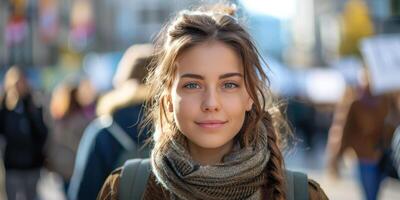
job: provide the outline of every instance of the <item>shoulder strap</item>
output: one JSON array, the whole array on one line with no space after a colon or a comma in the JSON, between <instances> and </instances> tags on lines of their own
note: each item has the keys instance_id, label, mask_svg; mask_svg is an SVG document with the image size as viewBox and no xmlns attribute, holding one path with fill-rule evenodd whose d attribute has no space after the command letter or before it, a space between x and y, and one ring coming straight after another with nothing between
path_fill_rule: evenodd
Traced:
<instances>
[{"instance_id":1,"label":"shoulder strap","mask_svg":"<svg viewBox=\"0 0 400 200\"><path fill-rule=\"evenodd\" d=\"M122 145L125 150L129 151L135 149L137 149L137 145L135 143L125 131L111 118L111 123L107 128L107 129L116 140Z\"/></svg>"},{"instance_id":2,"label":"shoulder strap","mask_svg":"<svg viewBox=\"0 0 400 200\"><path fill-rule=\"evenodd\" d=\"M287 199L290 200L307 200L309 199L308 188L308 179L306 174L298 172L291 171L289 170L285 170L286 175L287 191Z\"/></svg>"},{"instance_id":3,"label":"shoulder strap","mask_svg":"<svg viewBox=\"0 0 400 200\"><path fill-rule=\"evenodd\" d=\"M125 162L121 175L120 179L119 190L119 200L139 200L141 199L145 189L151 169L149 159L132 159ZM294 172L289 170L285 170L286 174L287 190L288 200L309 200L308 187L308 179L306 174L298 172Z\"/></svg>"},{"instance_id":4,"label":"shoulder strap","mask_svg":"<svg viewBox=\"0 0 400 200\"><path fill-rule=\"evenodd\" d=\"M150 163L149 159L133 159L126 161L123 167L120 179L119 190L118 194L120 200L140 200L142 197L146 186L151 169L150 167Z\"/></svg>"}]
</instances>

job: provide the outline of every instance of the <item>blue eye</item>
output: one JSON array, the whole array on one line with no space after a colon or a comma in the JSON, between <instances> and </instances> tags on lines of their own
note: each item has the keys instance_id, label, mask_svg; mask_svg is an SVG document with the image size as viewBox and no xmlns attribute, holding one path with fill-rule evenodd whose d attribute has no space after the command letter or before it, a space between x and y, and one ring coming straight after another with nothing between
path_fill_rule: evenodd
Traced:
<instances>
[{"instance_id":1,"label":"blue eye","mask_svg":"<svg viewBox=\"0 0 400 200\"><path fill-rule=\"evenodd\" d=\"M237 88L238 86L238 84L232 83L225 83L223 87L229 89Z\"/></svg>"},{"instance_id":2,"label":"blue eye","mask_svg":"<svg viewBox=\"0 0 400 200\"><path fill-rule=\"evenodd\" d=\"M185 85L184 84L184 88L193 89L197 89L201 87L196 83L189 83Z\"/></svg>"}]
</instances>

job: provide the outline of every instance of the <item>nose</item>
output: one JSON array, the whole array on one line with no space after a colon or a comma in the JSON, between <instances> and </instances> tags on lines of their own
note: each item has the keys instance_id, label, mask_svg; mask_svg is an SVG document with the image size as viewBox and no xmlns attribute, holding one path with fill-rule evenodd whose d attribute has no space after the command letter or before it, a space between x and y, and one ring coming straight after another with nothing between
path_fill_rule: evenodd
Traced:
<instances>
[{"instance_id":1,"label":"nose","mask_svg":"<svg viewBox=\"0 0 400 200\"><path fill-rule=\"evenodd\" d=\"M215 112L220 111L221 107L220 105L219 98L217 91L210 89L211 90L207 90L204 95L202 104L201 105L202 108L201 108L203 112Z\"/></svg>"}]
</instances>

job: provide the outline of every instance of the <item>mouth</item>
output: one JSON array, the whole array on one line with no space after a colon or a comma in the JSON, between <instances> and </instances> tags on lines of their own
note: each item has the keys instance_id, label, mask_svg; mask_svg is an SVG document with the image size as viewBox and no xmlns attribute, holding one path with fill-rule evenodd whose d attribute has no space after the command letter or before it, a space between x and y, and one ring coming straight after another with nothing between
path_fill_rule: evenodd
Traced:
<instances>
[{"instance_id":1,"label":"mouth","mask_svg":"<svg viewBox=\"0 0 400 200\"><path fill-rule=\"evenodd\" d=\"M223 126L229 121L215 120L206 120L204 121L196 121L195 123L199 126L203 128L213 129L215 128L219 128Z\"/></svg>"}]
</instances>

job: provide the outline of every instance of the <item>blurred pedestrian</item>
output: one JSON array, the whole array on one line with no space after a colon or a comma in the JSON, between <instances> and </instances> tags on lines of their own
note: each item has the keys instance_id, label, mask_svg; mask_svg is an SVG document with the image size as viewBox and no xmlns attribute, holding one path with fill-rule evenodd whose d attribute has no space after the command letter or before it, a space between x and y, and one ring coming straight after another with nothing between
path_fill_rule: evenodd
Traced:
<instances>
[{"instance_id":1,"label":"blurred pedestrian","mask_svg":"<svg viewBox=\"0 0 400 200\"><path fill-rule=\"evenodd\" d=\"M44 122L42 114L42 108L35 104L30 87L23 71L14 65L6 73L4 81L4 88L5 94L1 103L0 114L0 134L4 136L6 144L5 150L4 161L6 172L6 186L7 196L9 200L20 199L37 199L37 192L36 188L40 175L40 171L43 165L44 158L44 153L43 149L47 136L47 128Z\"/></svg>"},{"instance_id":2,"label":"blurred pedestrian","mask_svg":"<svg viewBox=\"0 0 400 200\"><path fill-rule=\"evenodd\" d=\"M301 142L302 147L307 149L314 150L314 140L315 136L316 128L315 122L316 110L310 101L306 99L299 96L296 96L288 100L287 111L287 116L290 123L293 127L296 138L300 138L302 143Z\"/></svg>"},{"instance_id":3,"label":"blurred pedestrian","mask_svg":"<svg viewBox=\"0 0 400 200\"><path fill-rule=\"evenodd\" d=\"M3 156L1 156L0 159L0 199L4 199L5 200L7 199L6 196L5 178L5 171L3 159ZM3 154L3 151L0 152Z\"/></svg>"},{"instance_id":4,"label":"blurred pedestrian","mask_svg":"<svg viewBox=\"0 0 400 200\"><path fill-rule=\"evenodd\" d=\"M52 94L50 105L50 113L54 121L52 124L52 130L49 138L47 150L47 165L48 169L62 175L65 192L67 191L70 179L71 179L73 171L77 149L85 128L94 117L86 114L82 103L79 96L79 86L82 82L79 80L67 79L56 87ZM82 94L85 93L90 95L91 91L83 91Z\"/></svg>"},{"instance_id":5,"label":"blurred pedestrian","mask_svg":"<svg viewBox=\"0 0 400 200\"><path fill-rule=\"evenodd\" d=\"M339 18L340 32L341 34L339 46L339 53L342 57L349 56L360 55L359 43L362 39L374 35L374 24L371 15L370 15L368 6L365 0L347 0L344 4L343 10Z\"/></svg>"},{"instance_id":6,"label":"blurred pedestrian","mask_svg":"<svg viewBox=\"0 0 400 200\"><path fill-rule=\"evenodd\" d=\"M137 150L139 154L139 148L142 144L147 134L143 133L139 138L139 129L142 117L141 113L144 101L148 92L147 88L143 84L144 78L147 74L147 68L152 58L153 48L151 44L142 44L140 45L134 45L127 50L119 63L116 73L113 80L114 90L113 90L101 97L97 105L97 113L99 118L92 122L85 131L81 144L79 146L78 154L70 189L68 193L69 198L73 200L78 199L82 200L89 199L95 199L102 185L106 178L113 170L121 165L127 159L135 155ZM145 152L143 156L149 156Z\"/></svg>"},{"instance_id":7,"label":"blurred pedestrian","mask_svg":"<svg viewBox=\"0 0 400 200\"><path fill-rule=\"evenodd\" d=\"M379 162L380 168L387 176L392 178L399 179L400 173L400 92L394 92L388 96L390 96L390 107L389 112L385 120L385 127L384 136L382 140L382 147L384 150L384 154L381 158Z\"/></svg>"},{"instance_id":8,"label":"blurred pedestrian","mask_svg":"<svg viewBox=\"0 0 400 200\"><path fill-rule=\"evenodd\" d=\"M153 122L154 146L151 153L151 172L147 182L134 182L138 186L144 185L143 199L282 199L299 198L291 190L286 188L284 160L280 148L281 140L280 135L287 126L277 106L271 104L272 95L266 82L268 78L262 68L256 48L249 35L234 15L235 8L221 5L211 9L183 11L161 31L156 50L157 61L147 80L150 87L150 98L147 105L147 122ZM99 194L98 199L121 199L120 189L130 186L120 178L123 173L121 167L109 176ZM328 199L317 183L302 175L304 183L296 185L297 192L310 196L306 199ZM140 180L146 170L139 166L137 177L130 177L135 180ZM294 185L291 181L287 187L294 189ZM140 188L131 187L130 193Z\"/></svg>"},{"instance_id":9,"label":"blurred pedestrian","mask_svg":"<svg viewBox=\"0 0 400 200\"><path fill-rule=\"evenodd\" d=\"M364 194L366 200L375 200L378 194L381 181L384 179L385 175L379 167L379 161L383 155L384 151L383 145L389 141L384 141L385 137L385 120L389 110L389 99L383 95L375 95L371 94L370 87L369 72L365 69L362 73L360 90L354 101L346 100L338 111L342 112L335 115L341 115L342 120L337 120L337 124L331 125L337 130L330 135L328 143L329 161L329 166L330 170L334 175L338 175L339 171L339 164L344 152L348 149L353 149L357 157L358 165L359 178ZM337 127L342 125L342 129Z\"/></svg>"},{"instance_id":10,"label":"blurred pedestrian","mask_svg":"<svg viewBox=\"0 0 400 200\"><path fill-rule=\"evenodd\" d=\"M5 200L7 199L6 195L5 178L5 170L3 157L4 155L4 145L5 143L4 138L1 134L0 137L0 174L0 199L4 199ZM3 89L1 86L0 91L0 102L4 101L3 100ZM1 105L0 107L1 109ZM1 118L0 120L1 122Z\"/></svg>"}]
</instances>

